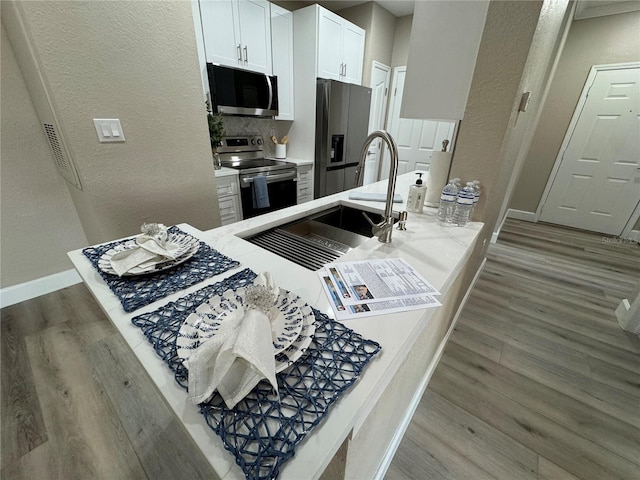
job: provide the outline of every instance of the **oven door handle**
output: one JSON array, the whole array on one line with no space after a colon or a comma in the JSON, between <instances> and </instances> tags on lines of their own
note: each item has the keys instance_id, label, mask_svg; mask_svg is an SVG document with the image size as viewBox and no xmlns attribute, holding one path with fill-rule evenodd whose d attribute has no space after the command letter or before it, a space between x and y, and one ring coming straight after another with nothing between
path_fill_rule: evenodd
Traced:
<instances>
[{"instance_id":1,"label":"oven door handle","mask_svg":"<svg viewBox=\"0 0 640 480\"><path fill-rule=\"evenodd\" d=\"M296 171L282 174L266 175L267 183L271 183L276 181L283 180L296 179ZM246 178L242 178L243 184L248 184L253 183L255 177L250 177Z\"/></svg>"}]
</instances>

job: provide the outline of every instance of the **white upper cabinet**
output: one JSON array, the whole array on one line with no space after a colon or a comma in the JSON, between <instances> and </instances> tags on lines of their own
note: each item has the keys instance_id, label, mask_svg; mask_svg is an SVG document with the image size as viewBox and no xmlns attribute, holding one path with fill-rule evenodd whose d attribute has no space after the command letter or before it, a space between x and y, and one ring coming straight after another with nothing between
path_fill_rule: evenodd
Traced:
<instances>
[{"instance_id":1,"label":"white upper cabinet","mask_svg":"<svg viewBox=\"0 0 640 480\"><path fill-rule=\"evenodd\" d=\"M317 67L318 77L332 79L355 84L361 84L364 55L365 37L365 31L357 26L337 15L321 7L316 5L318 18L317 30L318 34L318 62Z\"/></svg>"},{"instance_id":2,"label":"white upper cabinet","mask_svg":"<svg viewBox=\"0 0 640 480\"><path fill-rule=\"evenodd\" d=\"M268 74L272 74L271 40L271 19L269 2L264 0L200 0L200 10L207 62L245 69Z\"/></svg>"},{"instance_id":3,"label":"white upper cabinet","mask_svg":"<svg viewBox=\"0 0 640 480\"><path fill-rule=\"evenodd\" d=\"M278 87L279 115L275 117L278 120L294 120L294 95L293 48L293 13L274 4L271 4L271 25L273 68L273 74L277 77Z\"/></svg>"},{"instance_id":4,"label":"white upper cabinet","mask_svg":"<svg viewBox=\"0 0 640 480\"><path fill-rule=\"evenodd\" d=\"M365 41L365 31L353 24L346 22L343 31L343 46L342 51L343 55L342 59L344 63L343 72L343 82L361 85L362 81Z\"/></svg>"}]
</instances>

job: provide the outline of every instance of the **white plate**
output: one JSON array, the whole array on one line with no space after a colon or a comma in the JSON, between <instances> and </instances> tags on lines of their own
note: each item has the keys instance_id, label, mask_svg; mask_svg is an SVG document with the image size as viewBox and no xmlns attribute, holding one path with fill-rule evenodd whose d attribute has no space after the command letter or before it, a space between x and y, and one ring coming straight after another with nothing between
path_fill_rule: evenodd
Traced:
<instances>
[{"instance_id":1,"label":"white plate","mask_svg":"<svg viewBox=\"0 0 640 480\"><path fill-rule=\"evenodd\" d=\"M313 323L315 318L311 309L302 299L291 292L280 289L278 298L268 315L271 322L272 338L276 360L276 372L282 371L298 359L304 352L311 342L315 327ZM224 295L212 297L208 302L199 306L196 311L187 317L178 334L176 341L177 352L182 361L187 361L192 352L199 346L201 342L214 336L219 330L225 326L225 321L231 317L227 314L239 308L244 309L246 288L240 288L235 291L229 290Z\"/></svg>"},{"instance_id":2,"label":"white plate","mask_svg":"<svg viewBox=\"0 0 640 480\"><path fill-rule=\"evenodd\" d=\"M186 234L173 233L169 235L168 242L179 245L180 248L176 251L176 260L170 260L145 267L134 267L121 276L128 276L149 274L154 273L172 268L185 262L191 258L199 249L200 244L198 239ZM109 274L117 275L111 264L111 258L117 253L137 247L136 238L132 239L117 245L103 254L98 261L98 268Z\"/></svg>"}]
</instances>

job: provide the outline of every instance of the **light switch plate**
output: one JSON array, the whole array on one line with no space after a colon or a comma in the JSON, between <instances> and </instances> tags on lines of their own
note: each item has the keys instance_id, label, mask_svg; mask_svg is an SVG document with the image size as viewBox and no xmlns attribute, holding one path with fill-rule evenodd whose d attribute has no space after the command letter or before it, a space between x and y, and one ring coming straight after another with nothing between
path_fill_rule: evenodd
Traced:
<instances>
[{"instance_id":1,"label":"light switch plate","mask_svg":"<svg viewBox=\"0 0 640 480\"><path fill-rule=\"evenodd\" d=\"M119 119L93 119L94 124L100 143L115 142L124 142L125 140L124 134Z\"/></svg>"}]
</instances>

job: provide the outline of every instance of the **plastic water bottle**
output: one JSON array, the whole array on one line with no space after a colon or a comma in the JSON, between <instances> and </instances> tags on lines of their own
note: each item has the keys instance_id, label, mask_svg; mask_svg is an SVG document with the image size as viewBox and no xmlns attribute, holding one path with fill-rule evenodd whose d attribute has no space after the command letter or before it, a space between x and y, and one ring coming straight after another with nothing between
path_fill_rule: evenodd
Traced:
<instances>
[{"instance_id":1,"label":"plastic water bottle","mask_svg":"<svg viewBox=\"0 0 640 480\"><path fill-rule=\"evenodd\" d=\"M467 182L466 186L458 192L455 204L455 209L453 217L453 224L461 227L466 225L469 220L473 208L473 204L475 197L475 190L472 182Z\"/></svg>"},{"instance_id":2,"label":"plastic water bottle","mask_svg":"<svg viewBox=\"0 0 640 480\"><path fill-rule=\"evenodd\" d=\"M456 199L458 193L458 189L455 184L455 179L451 179L447 185L443 189L441 194L440 203L437 215L438 220L442 223L450 223L452 222Z\"/></svg>"},{"instance_id":3,"label":"plastic water bottle","mask_svg":"<svg viewBox=\"0 0 640 480\"><path fill-rule=\"evenodd\" d=\"M474 215L475 208L479 200L481 192L480 187L480 182L477 180L472 181L472 182L474 189L475 195L473 205L469 219L470 221L473 217L473 213Z\"/></svg>"}]
</instances>

